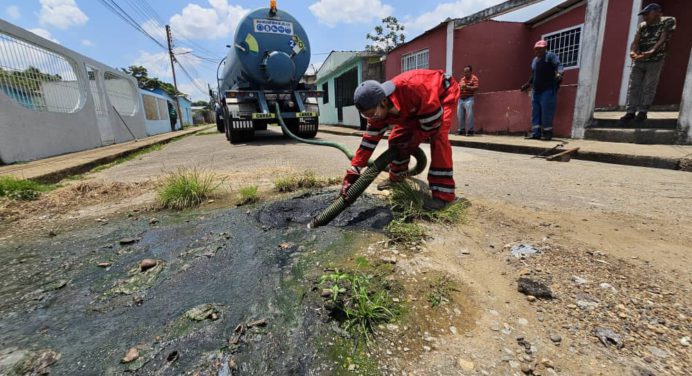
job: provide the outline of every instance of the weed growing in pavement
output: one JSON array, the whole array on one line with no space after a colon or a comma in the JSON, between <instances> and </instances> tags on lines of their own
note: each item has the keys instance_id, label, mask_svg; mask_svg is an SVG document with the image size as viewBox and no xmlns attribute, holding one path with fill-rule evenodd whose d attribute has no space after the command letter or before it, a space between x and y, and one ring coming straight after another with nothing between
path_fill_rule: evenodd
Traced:
<instances>
[{"instance_id":1,"label":"weed growing in pavement","mask_svg":"<svg viewBox=\"0 0 692 376\"><path fill-rule=\"evenodd\" d=\"M426 297L428 302L432 308L437 308L442 304L452 302L452 292L458 289L448 275L443 275L432 280L429 284L429 291Z\"/></svg>"},{"instance_id":2,"label":"weed growing in pavement","mask_svg":"<svg viewBox=\"0 0 692 376\"><path fill-rule=\"evenodd\" d=\"M22 179L18 179L8 176L0 177L0 197L6 197L10 199L28 201L37 199L41 193L49 191L57 187L54 185L43 184L30 180Z\"/></svg>"},{"instance_id":3,"label":"weed growing in pavement","mask_svg":"<svg viewBox=\"0 0 692 376\"><path fill-rule=\"evenodd\" d=\"M340 183L340 179L336 178L317 177L314 171L306 171L300 174L293 174L275 179L273 183L276 191L281 192L292 192L301 189L320 188Z\"/></svg>"},{"instance_id":4,"label":"weed growing in pavement","mask_svg":"<svg viewBox=\"0 0 692 376\"><path fill-rule=\"evenodd\" d=\"M318 285L322 290L322 296L328 299L325 306L334 318L342 322L345 330L368 341L376 325L390 322L396 317L399 310L389 295L387 286L374 276L359 271L349 272L335 269L320 277Z\"/></svg>"},{"instance_id":5,"label":"weed growing in pavement","mask_svg":"<svg viewBox=\"0 0 692 376\"><path fill-rule=\"evenodd\" d=\"M239 197L238 206L246 205L255 203L260 200L260 195L258 191L258 187L254 185L250 185L252 186L247 186L240 188L238 193Z\"/></svg>"},{"instance_id":6,"label":"weed growing in pavement","mask_svg":"<svg viewBox=\"0 0 692 376\"><path fill-rule=\"evenodd\" d=\"M137 158L146 154L150 153L154 151L158 151L162 149L164 145L162 144L154 144L124 156L119 157L114 160L110 162L96 167L91 170L91 172L98 172L123 163Z\"/></svg>"},{"instance_id":7,"label":"weed growing in pavement","mask_svg":"<svg viewBox=\"0 0 692 376\"><path fill-rule=\"evenodd\" d=\"M218 191L223 181L219 181L216 175L208 171L200 170L196 168L181 168L173 172L168 173L164 178L157 189L158 200L162 207L179 210L197 206L205 200L214 196Z\"/></svg>"}]
</instances>

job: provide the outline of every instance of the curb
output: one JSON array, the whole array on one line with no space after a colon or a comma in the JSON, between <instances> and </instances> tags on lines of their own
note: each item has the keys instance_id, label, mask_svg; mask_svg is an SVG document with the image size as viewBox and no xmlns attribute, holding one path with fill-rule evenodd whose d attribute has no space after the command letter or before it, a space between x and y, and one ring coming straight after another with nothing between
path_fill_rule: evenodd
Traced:
<instances>
[{"instance_id":1,"label":"curb","mask_svg":"<svg viewBox=\"0 0 692 376\"><path fill-rule=\"evenodd\" d=\"M56 183L67 177L87 172L98 166L109 163L119 158L124 157L151 146L156 145L161 145L166 144L184 137L190 136L202 131L209 129L211 127L200 127L200 129L181 134L177 134L172 137L155 141L148 142L144 139L138 140L142 143L134 144L132 148L126 150L122 150L114 153L79 163L39 175L26 178L27 179L46 184ZM26 177L19 177L16 173L1 174L3 175L16 176L23 179Z\"/></svg>"},{"instance_id":2,"label":"curb","mask_svg":"<svg viewBox=\"0 0 692 376\"><path fill-rule=\"evenodd\" d=\"M689 158L672 158L600 152L586 151L582 149L572 155L573 159L583 160L595 162L664 169L677 170L692 172L692 160ZM534 146L517 145L477 141L454 140L450 139L450 143L454 146L482 149L501 152L531 155L538 155L551 148ZM343 131L319 129L320 132L338 135L362 136L362 131L349 129ZM562 152L568 149L563 148L557 148L554 153Z\"/></svg>"}]
</instances>

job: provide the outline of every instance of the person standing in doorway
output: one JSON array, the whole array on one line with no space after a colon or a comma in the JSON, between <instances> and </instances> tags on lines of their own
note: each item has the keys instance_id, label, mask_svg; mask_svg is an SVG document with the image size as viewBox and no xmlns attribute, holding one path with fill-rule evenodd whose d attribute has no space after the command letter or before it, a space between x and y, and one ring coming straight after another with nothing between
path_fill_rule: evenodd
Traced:
<instances>
[{"instance_id":1,"label":"person standing in doorway","mask_svg":"<svg viewBox=\"0 0 692 376\"><path fill-rule=\"evenodd\" d=\"M177 122L178 114L175 108L171 102L167 102L168 106L169 118L171 126L171 131L175 131Z\"/></svg>"},{"instance_id":2,"label":"person standing in doorway","mask_svg":"<svg viewBox=\"0 0 692 376\"><path fill-rule=\"evenodd\" d=\"M542 139L548 141L552 139L553 131L553 119L555 112L557 91L561 82L564 69L557 54L547 50L547 42L544 40L540 40L535 43L534 48L535 56L532 61L531 66L531 76L528 82L521 86L521 90L525 91L533 86L532 105L532 120L531 135L526 138L533 139Z\"/></svg>"},{"instance_id":3,"label":"person standing in doorway","mask_svg":"<svg viewBox=\"0 0 692 376\"><path fill-rule=\"evenodd\" d=\"M638 13L644 20L639 26L634 39L630 47L630 56L634 62L631 71L628 90L626 113L620 120L621 125L627 125L631 120L642 121L647 120L647 112L654 99L656 91L666 54L669 40L676 27L676 19L672 17L663 17L661 5L652 2Z\"/></svg>"},{"instance_id":4,"label":"person standing in doorway","mask_svg":"<svg viewBox=\"0 0 692 376\"><path fill-rule=\"evenodd\" d=\"M463 74L459 81L460 89L460 96L457 113L459 128L458 134L461 135L473 136L475 132L474 127L473 109L474 101L474 95L479 87L479 80L477 76L472 73L472 66L470 65L464 67Z\"/></svg>"}]
</instances>

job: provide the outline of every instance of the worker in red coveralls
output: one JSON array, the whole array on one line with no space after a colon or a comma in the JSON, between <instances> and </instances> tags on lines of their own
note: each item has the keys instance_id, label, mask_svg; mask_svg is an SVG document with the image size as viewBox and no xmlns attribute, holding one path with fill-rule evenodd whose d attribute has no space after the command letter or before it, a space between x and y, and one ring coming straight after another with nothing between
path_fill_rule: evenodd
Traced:
<instances>
[{"instance_id":1,"label":"worker in red coveralls","mask_svg":"<svg viewBox=\"0 0 692 376\"><path fill-rule=\"evenodd\" d=\"M389 140L389 147L398 150L398 157L390 164L389 179L377 187L381 190L388 189L392 182L402 181L406 176L411 153L425 140L430 139L432 157L428 175L428 180L432 195L432 200L427 201L424 207L428 210L440 210L455 199L455 184L453 176L452 152L448 137L449 130L456 115L459 93L459 86L455 79L438 70L412 70L403 73L382 84L373 80L364 81L356 89L354 95L354 103L361 115L368 120L368 126L344 179L341 194L348 199L348 189L356 181L389 125L393 125Z\"/></svg>"}]
</instances>

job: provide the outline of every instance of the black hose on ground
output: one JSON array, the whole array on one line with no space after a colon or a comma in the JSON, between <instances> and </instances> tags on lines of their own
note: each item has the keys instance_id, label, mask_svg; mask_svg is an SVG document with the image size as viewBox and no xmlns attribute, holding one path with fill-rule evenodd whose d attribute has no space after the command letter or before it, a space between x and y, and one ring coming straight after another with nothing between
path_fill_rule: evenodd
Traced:
<instances>
[{"instance_id":1,"label":"black hose on ground","mask_svg":"<svg viewBox=\"0 0 692 376\"><path fill-rule=\"evenodd\" d=\"M392 149L388 149L373 161L368 161L368 167L352 185L347 192L348 199L340 196L325 210L308 224L308 228L313 228L325 225L330 222L358 198L377 177L381 171L388 171L388 166L397 156L397 151ZM349 159L353 159L353 154L343 145L329 141L309 140L301 138L293 134L288 128L281 117L279 105L277 103L275 107L278 121L285 134L297 141L315 145L334 147L342 151ZM421 148L416 148L412 155L416 160L416 165L407 172L406 176L414 176L420 174L425 168L427 164L427 157Z\"/></svg>"}]
</instances>

